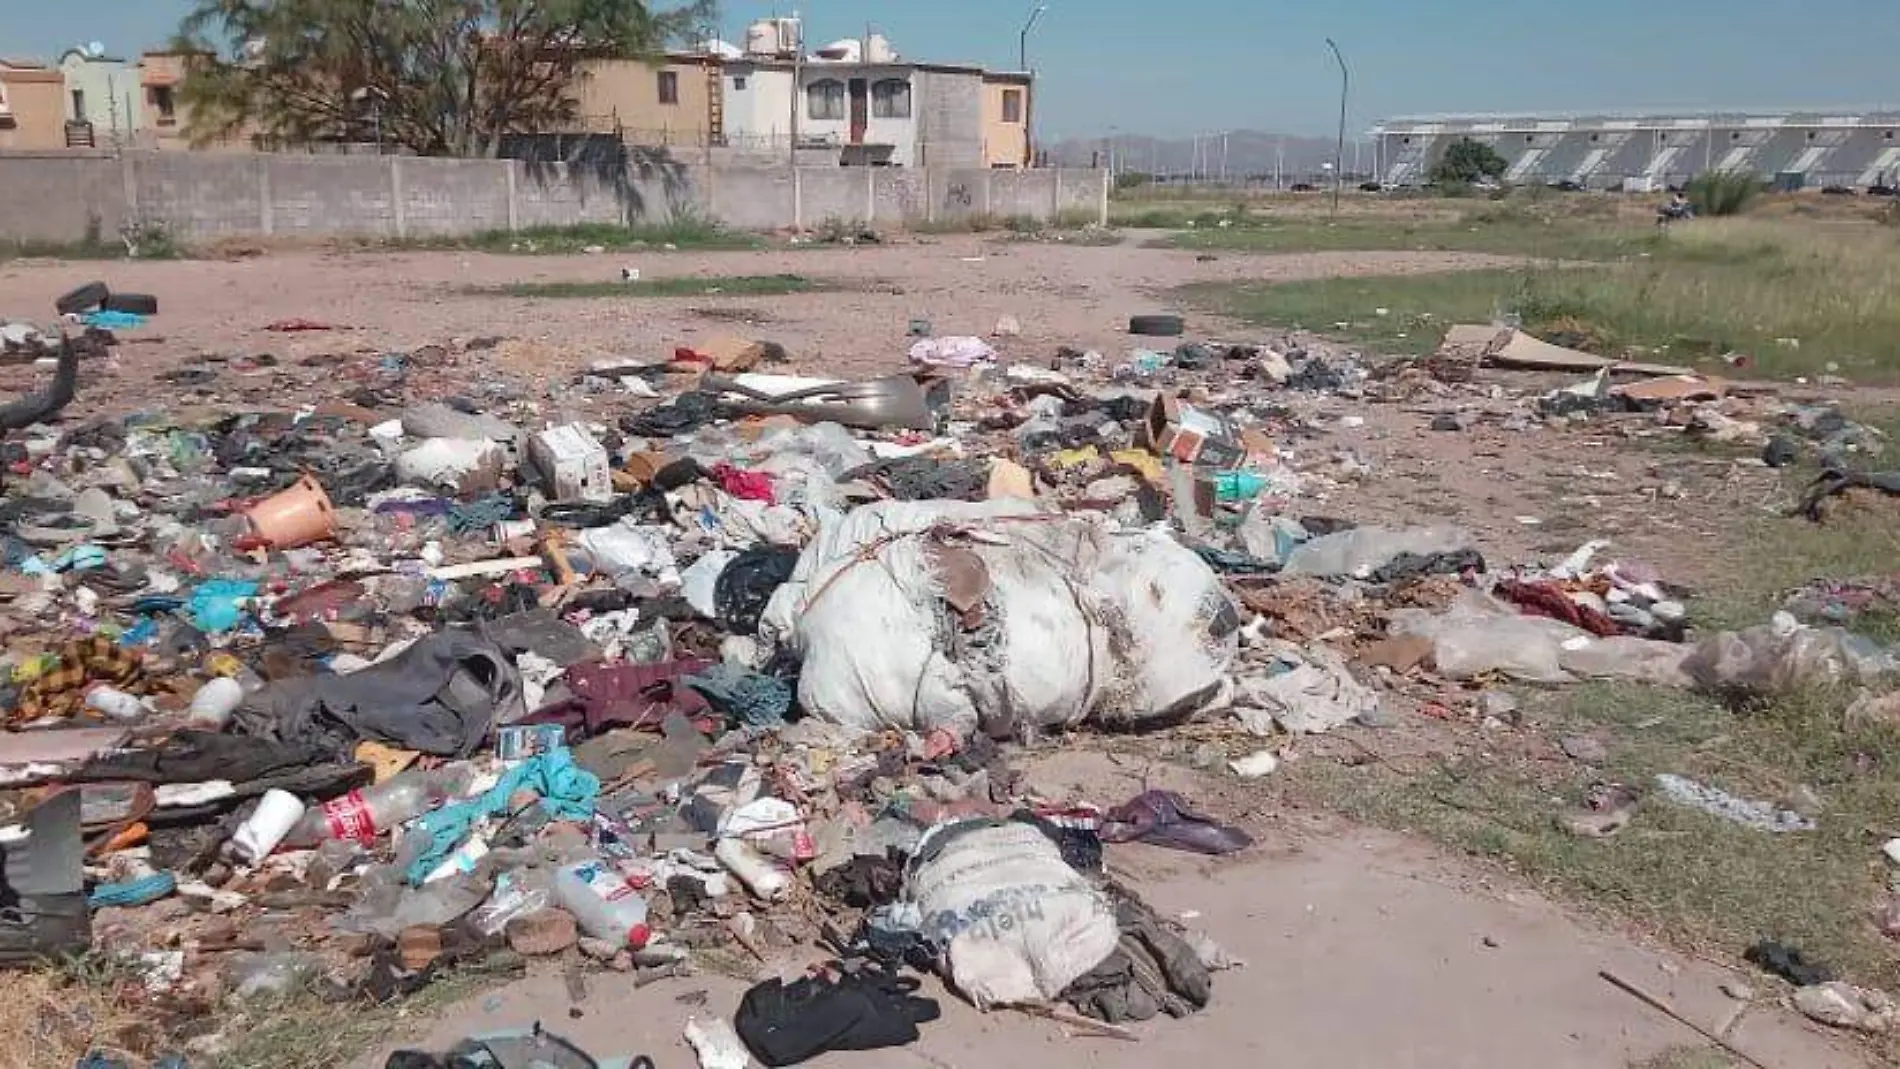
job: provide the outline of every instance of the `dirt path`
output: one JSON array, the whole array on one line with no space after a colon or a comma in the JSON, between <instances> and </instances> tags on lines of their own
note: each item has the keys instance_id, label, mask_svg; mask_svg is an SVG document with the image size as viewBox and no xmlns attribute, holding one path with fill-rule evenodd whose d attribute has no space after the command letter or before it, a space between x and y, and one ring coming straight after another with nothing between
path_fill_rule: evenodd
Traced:
<instances>
[{"instance_id":1,"label":"dirt path","mask_svg":"<svg viewBox=\"0 0 1900 1069\"><path fill-rule=\"evenodd\" d=\"M894 1051L825 1056L811 1064L842 1069L1034 1069L1041 1066L1143 1069L1172 1064L1230 1067L1306 1064L1348 1069L1624 1069L1673 1049L1697 1045L1697 1036L1600 981L1597 970L1608 969L1669 1001L1693 1020L1715 1030L1738 1006L1718 989L1729 974L1707 964L1648 949L1572 918L1539 895L1408 840L1295 813L1262 813L1246 821L1258 844L1235 860L1219 861L1137 845L1110 847L1109 864L1136 877L1141 893L1163 914L1199 913L1192 922L1248 965L1216 975L1212 1006L1188 1020L1159 1019L1137 1027L1141 1042L1071 1037L1058 1025L1008 1012L980 1014L952 995L934 991L946 1013L915 1046ZM635 991L623 976L597 975L575 1020L558 967L546 967L522 981L454 1007L408 1036L408 1045L438 1050L469 1034L525 1027L537 1020L601 1057L647 1053L661 1068L695 1064L680 1032L691 1014L729 1015L747 984L724 976L671 980ZM1756 1005L1727 1036L1767 1065L1823 1069L1856 1069L1869 1064L1859 1054L1772 1005ZM1139 788L1134 777L1099 754L1068 751L1032 765L1031 782L1055 795L1121 796ZM1232 816L1248 807L1243 790L1157 765L1149 785L1182 790ZM818 957L788 954L786 975ZM692 991L706 992L703 1010L680 1001ZM388 1050L357 1065L378 1069Z\"/></svg>"}]
</instances>

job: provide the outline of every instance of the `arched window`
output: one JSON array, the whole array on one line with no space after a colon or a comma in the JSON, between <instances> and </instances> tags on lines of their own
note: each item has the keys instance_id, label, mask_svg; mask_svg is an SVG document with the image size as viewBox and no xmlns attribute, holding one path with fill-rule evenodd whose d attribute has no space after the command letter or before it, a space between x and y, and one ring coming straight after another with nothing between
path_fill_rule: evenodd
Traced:
<instances>
[{"instance_id":1,"label":"arched window","mask_svg":"<svg viewBox=\"0 0 1900 1069\"><path fill-rule=\"evenodd\" d=\"M873 116L878 118L907 119L911 117L911 98L909 82L899 79L887 79L876 82L872 87L873 103Z\"/></svg>"},{"instance_id":2,"label":"arched window","mask_svg":"<svg viewBox=\"0 0 1900 1069\"><path fill-rule=\"evenodd\" d=\"M814 120L844 120L846 116L846 89L843 82L831 78L812 83L807 89L808 117Z\"/></svg>"}]
</instances>

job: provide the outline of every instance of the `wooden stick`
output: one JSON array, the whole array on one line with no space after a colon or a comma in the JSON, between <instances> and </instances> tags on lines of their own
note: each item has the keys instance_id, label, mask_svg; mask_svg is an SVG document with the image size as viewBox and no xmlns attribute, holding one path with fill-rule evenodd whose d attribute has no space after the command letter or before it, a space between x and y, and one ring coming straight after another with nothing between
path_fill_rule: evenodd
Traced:
<instances>
[{"instance_id":1,"label":"wooden stick","mask_svg":"<svg viewBox=\"0 0 1900 1069\"><path fill-rule=\"evenodd\" d=\"M1758 1069L1771 1069L1766 1064L1741 1050L1724 1038L1688 1019L1664 1001L1643 991L1632 983L1621 978L1607 970L1600 970L1598 974L1600 978L1670 1018L1694 1031L1727 1053Z\"/></svg>"},{"instance_id":2,"label":"wooden stick","mask_svg":"<svg viewBox=\"0 0 1900 1069\"><path fill-rule=\"evenodd\" d=\"M1082 1029L1101 1036L1131 1042L1140 1042L1139 1035L1127 1028L1094 1019L1057 1007L1027 1004L1014 1004L1009 1007L1025 1014L1040 1017L1078 1029Z\"/></svg>"}]
</instances>

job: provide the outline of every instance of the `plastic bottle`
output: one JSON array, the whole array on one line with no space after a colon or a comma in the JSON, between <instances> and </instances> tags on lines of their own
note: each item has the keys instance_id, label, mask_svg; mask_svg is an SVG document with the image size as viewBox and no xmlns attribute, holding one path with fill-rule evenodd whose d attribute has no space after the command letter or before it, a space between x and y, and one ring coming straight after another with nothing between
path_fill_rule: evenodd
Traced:
<instances>
[{"instance_id":1,"label":"plastic bottle","mask_svg":"<svg viewBox=\"0 0 1900 1069\"><path fill-rule=\"evenodd\" d=\"M545 869L524 868L503 873L496 878L493 890L486 901L470 914L470 922L477 931L489 936L501 934L510 920L547 908L553 901L553 895Z\"/></svg>"},{"instance_id":2,"label":"plastic bottle","mask_svg":"<svg viewBox=\"0 0 1900 1069\"><path fill-rule=\"evenodd\" d=\"M590 936L637 949L644 947L652 935L646 923L647 903L637 890L608 861L595 857L562 867L555 876L555 899L558 904L574 916L580 928Z\"/></svg>"},{"instance_id":3,"label":"plastic bottle","mask_svg":"<svg viewBox=\"0 0 1900 1069\"><path fill-rule=\"evenodd\" d=\"M151 714L151 710L141 698L113 687L100 685L85 693L85 706L115 720L128 721L143 719Z\"/></svg>"},{"instance_id":4,"label":"plastic bottle","mask_svg":"<svg viewBox=\"0 0 1900 1069\"><path fill-rule=\"evenodd\" d=\"M201 687L193 697L187 717L188 726L209 731L219 731L228 723L244 696L244 687L237 679L221 676L210 680Z\"/></svg>"},{"instance_id":5,"label":"plastic bottle","mask_svg":"<svg viewBox=\"0 0 1900 1069\"><path fill-rule=\"evenodd\" d=\"M408 771L387 781L341 796L307 812L282 842L288 848L310 848L330 839L352 839L369 845L379 834L392 829L460 794L469 782L470 767L458 764L431 771Z\"/></svg>"}]
</instances>

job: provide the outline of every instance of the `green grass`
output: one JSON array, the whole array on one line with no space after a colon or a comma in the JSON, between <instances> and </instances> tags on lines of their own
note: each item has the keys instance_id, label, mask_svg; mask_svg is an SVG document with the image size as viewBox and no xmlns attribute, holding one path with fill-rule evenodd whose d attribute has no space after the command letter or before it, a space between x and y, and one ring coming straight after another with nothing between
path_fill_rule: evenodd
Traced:
<instances>
[{"instance_id":1,"label":"green grass","mask_svg":"<svg viewBox=\"0 0 1900 1069\"><path fill-rule=\"evenodd\" d=\"M19 239L0 239L0 261L23 259L84 260L91 261L125 259L127 250L122 243L88 242L48 242Z\"/></svg>"},{"instance_id":2,"label":"green grass","mask_svg":"<svg viewBox=\"0 0 1900 1069\"><path fill-rule=\"evenodd\" d=\"M584 299L648 297L772 296L829 291L838 288L831 283L795 274L776 274L756 276L675 277L647 279L631 282L529 282L490 287L469 287L462 292L470 295L541 299Z\"/></svg>"},{"instance_id":3,"label":"green grass","mask_svg":"<svg viewBox=\"0 0 1900 1069\"><path fill-rule=\"evenodd\" d=\"M1593 269L1539 264L1514 269L1364 278L1329 278L1279 284L1237 283L1190 286L1185 295L1202 306L1258 324L1314 328L1394 353L1421 353L1434 347L1445 324L1513 313L1534 333L1551 329L1583 330L1604 354L1693 363L1735 350L1752 356L1761 374L1785 376L1830 372L1873 383L1900 381L1900 276L1900 237L1888 228L1867 225L1782 221L1702 221L1640 238L1641 256ZM1487 242L1509 244L1494 234Z\"/></svg>"},{"instance_id":4,"label":"green grass","mask_svg":"<svg viewBox=\"0 0 1900 1069\"><path fill-rule=\"evenodd\" d=\"M612 224L586 224L564 227L535 227L515 231L491 230L465 236L412 238L383 243L384 247L415 249L459 249L517 255L571 255L596 247L604 252L659 251L670 245L679 250L738 250L763 248L765 243L761 236L729 230L712 221L690 217L663 224L616 225Z\"/></svg>"},{"instance_id":5,"label":"green grass","mask_svg":"<svg viewBox=\"0 0 1900 1069\"><path fill-rule=\"evenodd\" d=\"M1900 723L1847 723L1842 713L1854 696L1850 689L1818 686L1733 709L1696 693L1630 684L1590 683L1543 691L1522 690L1527 730L1450 743L1438 754L1357 765L1310 759L1291 766L1294 787L1359 819L1422 834L1484 858L1615 919L1742 970L1741 951L1764 936L1797 945L1858 983L1900 991L1900 957L1869 919L1888 894L1889 867L1879 853L1882 842L1900 832ZM1891 503L1836 509L1825 525L1763 514L1705 550L1722 563L1717 580L1690 600L1691 618L1710 629L1758 624L1780 605L1789 589L1814 576L1844 578L1892 572L1897 543ZM1785 803L1803 787L1822 802L1816 831L1771 836L1656 797L1654 776L1674 772L1745 797ZM1630 826L1604 841L1576 838L1558 829L1554 819L1601 781L1629 784L1647 792ZM1554 753L1547 740L1587 733L1606 742L1610 756L1593 770ZM1900 620L1859 620L1856 628L1889 642L1900 635ZM1789 472L1785 486L1794 491L1812 471Z\"/></svg>"}]
</instances>

